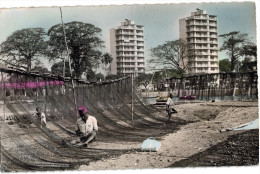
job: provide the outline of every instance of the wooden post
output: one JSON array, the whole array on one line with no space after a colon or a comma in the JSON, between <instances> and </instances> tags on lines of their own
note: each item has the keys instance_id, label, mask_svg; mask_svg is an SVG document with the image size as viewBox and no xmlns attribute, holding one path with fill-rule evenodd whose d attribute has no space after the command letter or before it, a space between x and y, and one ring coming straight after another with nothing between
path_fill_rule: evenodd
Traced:
<instances>
[{"instance_id":1,"label":"wooden post","mask_svg":"<svg viewBox=\"0 0 260 174\"><path fill-rule=\"evenodd\" d=\"M68 54L69 54L69 51L67 43L66 34L63 21L62 16L62 11L60 6L60 8L61 18L63 31L65 44L66 44L67 58L68 56L69 65L71 80L73 93L74 101L74 105L76 113L76 117L78 118L77 105L75 94L75 90L74 83L72 76L72 73L71 62L70 58Z\"/></svg>"},{"instance_id":2,"label":"wooden post","mask_svg":"<svg viewBox=\"0 0 260 174\"><path fill-rule=\"evenodd\" d=\"M48 80L47 76L45 80L44 78L45 84L45 100L44 111L46 114L47 108L48 94L47 90L48 92L47 87L47 82L46 81Z\"/></svg>"},{"instance_id":3,"label":"wooden post","mask_svg":"<svg viewBox=\"0 0 260 174\"><path fill-rule=\"evenodd\" d=\"M4 121L6 124L6 115L5 110L6 100L5 102L6 96L6 89L3 75L3 72L1 72L1 75L3 87L4 91L3 89L3 107Z\"/></svg>"},{"instance_id":4,"label":"wooden post","mask_svg":"<svg viewBox=\"0 0 260 174\"><path fill-rule=\"evenodd\" d=\"M132 98L131 105L132 119L132 124L133 122L133 113L134 109L133 102L133 92L134 94L133 86L134 88L133 83L133 77L134 79L133 75L134 75L132 72L132 80L131 81L132 87L131 91L132 89Z\"/></svg>"}]
</instances>

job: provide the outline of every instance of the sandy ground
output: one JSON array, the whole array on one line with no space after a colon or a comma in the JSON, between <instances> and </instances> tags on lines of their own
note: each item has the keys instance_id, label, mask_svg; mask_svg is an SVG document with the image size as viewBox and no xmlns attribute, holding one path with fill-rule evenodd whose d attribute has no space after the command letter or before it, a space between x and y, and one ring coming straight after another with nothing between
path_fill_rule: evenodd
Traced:
<instances>
[{"instance_id":1,"label":"sandy ground","mask_svg":"<svg viewBox=\"0 0 260 174\"><path fill-rule=\"evenodd\" d=\"M172 120L179 118L188 121L192 121L194 122L183 126L177 132L168 134L162 137L161 146L158 152L145 152L135 151L115 157L112 157L93 162L88 165L81 165L78 170L100 170L107 169L111 170L120 169L136 169L163 168L168 167L180 160L187 159L193 155L202 152L211 147L226 140L231 136L242 132L244 131L226 131L227 129L237 127L243 124L250 122L258 117L258 102L213 102L193 103L185 102L180 104L176 103L175 109L179 112L173 116ZM141 143L133 143L129 142L127 143L119 142L100 144L94 142L89 148L97 146L99 147L120 149L123 148L140 148ZM164 111L164 106L161 110Z\"/></svg>"},{"instance_id":2,"label":"sandy ground","mask_svg":"<svg viewBox=\"0 0 260 174\"><path fill-rule=\"evenodd\" d=\"M200 158L201 162L196 166L204 166L207 162L200 156L207 156L207 151L220 144L224 142L231 137L235 136L244 132L246 136L255 136L251 141L256 141L259 135L257 130L252 133L244 131L227 131L228 129L237 127L252 121L258 118L258 102L222 102L209 102L186 101L176 103L175 108L178 112L171 118L172 124L166 124L160 123L158 128L162 129L159 135L165 135L157 138L161 142L161 146L158 152L145 152L139 151L143 140L137 141L124 141L114 138L114 142L101 139L92 143L84 153L88 152L95 153L96 149L103 149L102 152L107 152L112 151L111 156L107 155L97 156L100 158L94 160L86 159L84 164L70 170L106 170L129 169L148 169L161 168L176 167L176 162L180 161L189 160L184 164L187 166L192 163L194 159ZM35 142L44 142L44 135L35 126L31 125L29 129L15 125L9 125L11 129L15 131L20 138L31 147L35 148L37 152L44 153L46 159L57 161L61 160L57 155L48 148L46 149ZM5 140L1 142L8 150L15 153L17 146L11 137L0 137ZM53 123L49 122L46 126L56 134L67 137L68 135L64 133L57 127ZM166 120L165 106L157 107L162 114L157 117L162 117ZM249 142L239 144L239 140L244 141L241 137L238 141L234 142L240 145L236 148L240 150ZM14 164L6 164L15 171L27 171L19 167L10 167ZM251 159L255 160L253 155L248 161L245 165L251 164ZM60 123L64 126L73 127L75 126L65 124L62 120ZM259 143L252 143L254 148L259 148ZM144 133L147 138L151 136L147 130ZM47 141L45 143L52 143L54 148L58 146L54 143ZM116 154L112 152L113 149L121 151ZM64 158L63 161L71 159L77 161L75 158ZM26 156L26 151L18 154ZM241 157L236 152L238 162ZM250 153L247 154L252 154L256 152L249 149ZM59 147L62 152L67 148ZM114 122L119 119L111 118ZM220 153L224 152L220 146ZM181 124L182 121L189 124ZM38 136L43 138L39 141ZM214 155L210 158L217 158ZM172 133L164 134L168 132L174 132ZM238 139L235 137L232 141ZM231 144L235 150L234 144ZM154 132L154 128L150 130ZM162 131L167 131L161 134ZM220 156L217 153L218 159ZM237 164L235 162L230 164ZM227 146L225 144L221 146ZM172 126L179 125L176 127ZM177 166L182 166L178 164Z\"/></svg>"}]
</instances>

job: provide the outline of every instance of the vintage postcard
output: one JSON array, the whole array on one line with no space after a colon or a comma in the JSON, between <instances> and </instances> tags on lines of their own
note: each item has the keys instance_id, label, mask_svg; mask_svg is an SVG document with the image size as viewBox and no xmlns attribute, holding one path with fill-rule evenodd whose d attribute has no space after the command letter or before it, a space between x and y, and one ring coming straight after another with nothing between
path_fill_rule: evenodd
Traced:
<instances>
[{"instance_id":1,"label":"vintage postcard","mask_svg":"<svg viewBox=\"0 0 260 174\"><path fill-rule=\"evenodd\" d=\"M3 1L0 10L0 96L1 138L1 172L71 171L132 172L177 172L181 169L192 172L201 167L219 169L226 167L233 167L229 171L237 170L234 166L259 168L259 125L257 47L257 1L214 1L197 1L179 2L172 1L154 2L144 1L127 3L123 1L88 3L69 3L65 1L59 4L54 2L49 4L33 3L27 5L9 4Z\"/></svg>"}]
</instances>

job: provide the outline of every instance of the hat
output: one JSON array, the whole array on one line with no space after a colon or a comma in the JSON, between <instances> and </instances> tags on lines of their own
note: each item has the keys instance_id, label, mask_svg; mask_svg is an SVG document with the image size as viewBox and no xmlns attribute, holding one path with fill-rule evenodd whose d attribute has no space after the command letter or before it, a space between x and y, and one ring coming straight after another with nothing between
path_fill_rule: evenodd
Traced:
<instances>
[{"instance_id":1,"label":"hat","mask_svg":"<svg viewBox=\"0 0 260 174\"><path fill-rule=\"evenodd\" d=\"M78 106L78 111L84 114L88 113L87 112L87 108L84 106L80 106L79 108Z\"/></svg>"}]
</instances>

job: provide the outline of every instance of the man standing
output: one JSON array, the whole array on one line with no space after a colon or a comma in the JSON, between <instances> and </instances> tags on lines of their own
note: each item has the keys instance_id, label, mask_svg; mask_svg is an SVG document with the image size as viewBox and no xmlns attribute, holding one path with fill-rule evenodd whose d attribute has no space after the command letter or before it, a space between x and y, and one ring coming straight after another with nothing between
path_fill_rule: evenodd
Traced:
<instances>
[{"instance_id":1,"label":"man standing","mask_svg":"<svg viewBox=\"0 0 260 174\"><path fill-rule=\"evenodd\" d=\"M171 116L173 114L178 112L173 108L174 104L173 100L172 102L173 95L171 92L168 97L168 99L166 103L166 112L168 113L167 117L168 115L168 122L170 122Z\"/></svg>"},{"instance_id":2,"label":"man standing","mask_svg":"<svg viewBox=\"0 0 260 174\"><path fill-rule=\"evenodd\" d=\"M75 144L80 143L79 145L83 147L87 147L89 143L95 139L97 134L98 129L97 122L96 118L88 114L87 113L87 108L84 106L82 106L78 108L79 114L81 118L78 119L76 125L76 135L79 137L75 140L71 141L71 144Z\"/></svg>"}]
</instances>

